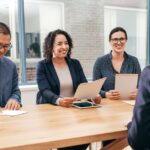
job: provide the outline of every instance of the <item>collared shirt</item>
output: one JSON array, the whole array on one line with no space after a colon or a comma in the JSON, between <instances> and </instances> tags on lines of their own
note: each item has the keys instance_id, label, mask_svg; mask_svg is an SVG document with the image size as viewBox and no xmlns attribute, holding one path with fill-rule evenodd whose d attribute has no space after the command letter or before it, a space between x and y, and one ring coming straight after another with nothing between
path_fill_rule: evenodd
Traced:
<instances>
[{"instance_id":1,"label":"collared shirt","mask_svg":"<svg viewBox=\"0 0 150 150\"><path fill-rule=\"evenodd\" d=\"M141 70L140 65L137 58L128 54L125 51L124 54L124 60L122 64L120 72L117 72L114 68L112 62L112 50L110 53L98 58L97 59L94 65L93 72L93 80L96 80L104 77L108 77L107 78L100 92L101 95L104 99L105 97L105 93L110 90L113 90L115 87L115 75L120 73L121 74L139 74L140 76Z\"/></svg>"}]
</instances>

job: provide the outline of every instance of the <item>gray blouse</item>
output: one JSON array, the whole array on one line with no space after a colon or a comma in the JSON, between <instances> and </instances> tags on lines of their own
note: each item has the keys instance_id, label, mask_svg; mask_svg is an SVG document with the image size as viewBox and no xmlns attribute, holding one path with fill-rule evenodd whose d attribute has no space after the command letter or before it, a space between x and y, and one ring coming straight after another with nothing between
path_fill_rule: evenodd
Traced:
<instances>
[{"instance_id":1,"label":"gray blouse","mask_svg":"<svg viewBox=\"0 0 150 150\"><path fill-rule=\"evenodd\" d=\"M97 59L94 65L93 72L93 80L96 80L104 77L108 77L107 78L100 92L101 95L104 99L105 97L105 93L110 90L114 89L115 85L115 75L120 73L113 68L112 59L112 50L110 53L98 58ZM128 54L125 51L124 54L124 61L121 67L120 74L139 74L140 76L141 70L140 65L137 58Z\"/></svg>"}]
</instances>

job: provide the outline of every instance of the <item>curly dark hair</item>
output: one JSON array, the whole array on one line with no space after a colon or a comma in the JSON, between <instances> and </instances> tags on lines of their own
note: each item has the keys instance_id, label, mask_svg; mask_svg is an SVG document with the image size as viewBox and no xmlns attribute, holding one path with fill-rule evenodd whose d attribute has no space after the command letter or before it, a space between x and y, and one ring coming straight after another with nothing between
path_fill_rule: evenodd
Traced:
<instances>
[{"instance_id":1,"label":"curly dark hair","mask_svg":"<svg viewBox=\"0 0 150 150\"><path fill-rule=\"evenodd\" d=\"M109 41L111 41L111 37L113 33L118 32L120 31L124 33L125 35L126 41L128 39L126 30L124 28L120 27L116 27L112 29L109 35Z\"/></svg>"},{"instance_id":2,"label":"curly dark hair","mask_svg":"<svg viewBox=\"0 0 150 150\"><path fill-rule=\"evenodd\" d=\"M53 47L55 39L56 36L60 34L65 36L68 42L69 48L68 52L67 57L70 58L72 47L73 49L73 45L71 36L65 31L58 29L56 30L55 30L51 32L49 32L45 39L43 47L43 53L44 53L43 55L46 60L47 61L51 60L53 55Z\"/></svg>"}]
</instances>

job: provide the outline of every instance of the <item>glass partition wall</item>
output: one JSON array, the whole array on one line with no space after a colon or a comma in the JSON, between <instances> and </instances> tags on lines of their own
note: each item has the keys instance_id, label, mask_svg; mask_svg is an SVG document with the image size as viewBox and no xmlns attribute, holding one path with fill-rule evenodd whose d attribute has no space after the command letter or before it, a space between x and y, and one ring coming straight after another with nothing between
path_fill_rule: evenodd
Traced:
<instances>
[{"instance_id":1,"label":"glass partition wall","mask_svg":"<svg viewBox=\"0 0 150 150\"><path fill-rule=\"evenodd\" d=\"M24 4L25 32L24 36L25 41L26 73L26 84L32 83L36 83L35 81L36 65L39 60L43 59L42 52L43 46L43 42L46 35L51 31L59 28L65 30L70 33L73 39L74 48L73 49L72 57L79 59L82 65L87 78L90 80L92 77L92 72L94 63L97 57L102 56L110 51L108 36L111 29L117 26L122 26L127 30L128 36L128 44L125 50L130 54L136 56L139 60L142 68L146 65L146 61L147 57L146 53L147 29L147 7L146 0L141 1L139 0L126 1L126 0L82 0L23 0ZM17 65L19 74L21 74L20 63L20 56L21 50L19 50L19 44L18 15L18 0L0 0L0 20L10 26L12 34L12 42L13 46L11 50L8 52L7 57L10 57Z\"/></svg>"}]
</instances>

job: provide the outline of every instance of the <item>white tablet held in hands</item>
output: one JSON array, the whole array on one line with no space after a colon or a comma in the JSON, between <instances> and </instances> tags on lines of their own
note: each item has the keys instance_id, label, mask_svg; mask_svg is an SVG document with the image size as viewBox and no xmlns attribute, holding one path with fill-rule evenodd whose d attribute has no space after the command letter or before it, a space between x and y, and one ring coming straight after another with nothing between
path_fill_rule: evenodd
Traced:
<instances>
[{"instance_id":1,"label":"white tablet held in hands","mask_svg":"<svg viewBox=\"0 0 150 150\"><path fill-rule=\"evenodd\" d=\"M78 87L75 93L74 97L80 99L90 99L95 97L100 92L101 88L104 83L106 79L106 76L105 78L99 79L95 81L88 83L81 83Z\"/></svg>"},{"instance_id":2,"label":"white tablet held in hands","mask_svg":"<svg viewBox=\"0 0 150 150\"><path fill-rule=\"evenodd\" d=\"M115 90L118 90L119 91L121 95L121 99L124 100L128 100L129 98L130 93L135 91L137 89L138 79L138 74L116 74L115 79Z\"/></svg>"}]
</instances>

